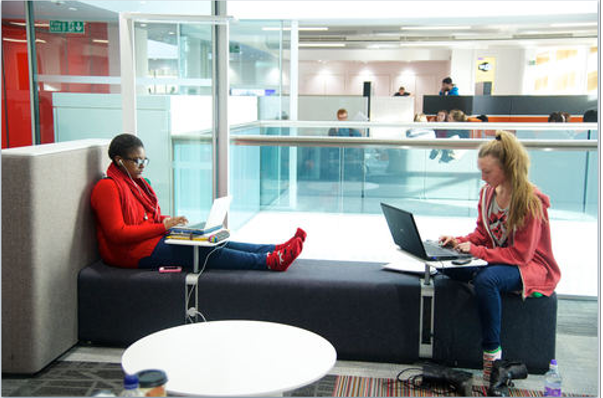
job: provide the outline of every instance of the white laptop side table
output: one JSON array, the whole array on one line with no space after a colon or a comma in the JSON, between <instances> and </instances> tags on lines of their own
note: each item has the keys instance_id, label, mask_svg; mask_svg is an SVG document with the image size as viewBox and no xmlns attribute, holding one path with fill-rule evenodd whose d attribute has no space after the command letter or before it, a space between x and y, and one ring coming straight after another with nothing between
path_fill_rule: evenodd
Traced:
<instances>
[{"instance_id":1,"label":"white laptop side table","mask_svg":"<svg viewBox=\"0 0 603 398\"><path fill-rule=\"evenodd\" d=\"M188 303L188 299L193 296L193 307L198 310L198 279L200 275L199 272L199 247L213 247L224 243L230 239L228 237L227 239L214 243L208 241L173 239L166 239L164 243L185 246L193 246L193 273L188 274L185 279L186 286L185 293L186 300L185 307ZM197 316L192 317L188 315L188 308L185 309L185 322L194 321L198 321Z\"/></svg>"},{"instance_id":2,"label":"white laptop side table","mask_svg":"<svg viewBox=\"0 0 603 398\"><path fill-rule=\"evenodd\" d=\"M274 396L313 383L326 375L336 363L336 350L326 339L310 331L287 325L269 322L231 320L189 324L160 331L145 337L128 347L122 357L122 369L129 375L145 369L160 369L166 372L168 379L166 389L169 394L221 397L232 396Z\"/></svg>"}]
</instances>

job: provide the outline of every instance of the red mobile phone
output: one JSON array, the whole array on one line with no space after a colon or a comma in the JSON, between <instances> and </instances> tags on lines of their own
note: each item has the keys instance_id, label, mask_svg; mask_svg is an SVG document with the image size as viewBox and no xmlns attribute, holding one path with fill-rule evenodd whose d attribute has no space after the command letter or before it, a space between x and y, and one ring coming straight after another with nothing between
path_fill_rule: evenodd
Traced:
<instances>
[{"instance_id":1,"label":"red mobile phone","mask_svg":"<svg viewBox=\"0 0 603 398\"><path fill-rule=\"evenodd\" d=\"M159 272L162 273L177 273L182 271L182 268L179 266L163 266L159 267Z\"/></svg>"}]
</instances>

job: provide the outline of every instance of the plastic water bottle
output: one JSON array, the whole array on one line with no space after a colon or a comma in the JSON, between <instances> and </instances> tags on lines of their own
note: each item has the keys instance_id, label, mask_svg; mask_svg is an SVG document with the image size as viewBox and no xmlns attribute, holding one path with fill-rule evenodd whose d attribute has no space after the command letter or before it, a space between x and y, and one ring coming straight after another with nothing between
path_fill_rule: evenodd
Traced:
<instances>
[{"instance_id":1,"label":"plastic water bottle","mask_svg":"<svg viewBox=\"0 0 603 398\"><path fill-rule=\"evenodd\" d=\"M562 380L561 376L558 370L558 366L557 362L554 358L549 365L549 371L546 372L545 377L544 396L557 397L561 397Z\"/></svg>"},{"instance_id":2,"label":"plastic water bottle","mask_svg":"<svg viewBox=\"0 0 603 398\"><path fill-rule=\"evenodd\" d=\"M125 397L140 397L145 395L140 391L139 386L139 380L138 375L130 375L126 374L124 377L124 388L120 395L120 396Z\"/></svg>"}]
</instances>

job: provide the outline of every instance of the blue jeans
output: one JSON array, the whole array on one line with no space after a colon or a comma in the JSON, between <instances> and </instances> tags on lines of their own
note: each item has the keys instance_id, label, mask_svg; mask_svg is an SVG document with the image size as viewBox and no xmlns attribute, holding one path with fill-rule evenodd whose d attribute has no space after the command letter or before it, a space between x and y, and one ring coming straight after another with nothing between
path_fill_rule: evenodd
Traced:
<instances>
[{"instance_id":1,"label":"blue jeans","mask_svg":"<svg viewBox=\"0 0 603 398\"><path fill-rule=\"evenodd\" d=\"M268 270L266 261L267 253L274 251L276 245L270 244L251 244L228 241L224 247L221 243L216 247L199 247L199 269L201 270L207 258L207 263L205 269L225 269L248 270ZM165 265L176 266L181 266L184 270L193 271L193 246L189 246L170 244L165 243L165 237L160 240L151 255L140 260L138 266L142 269L155 269Z\"/></svg>"},{"instance_id":2,"label":"blue jeans","mask_svg":"<svg viewBox=\"0 0 603 398\"><path fill-rule=\"evenodd\" d=\"M500 337L502 313L501 292L522 291L522 280L518 267L514 265L496 265L492 264L484 267L451 268L442 270L444 274L455 280L466 282L472 281L476 295L482 332L482 346L484 350L493 350L497 348L501 345Z\"/></svg>"}]
</instances>

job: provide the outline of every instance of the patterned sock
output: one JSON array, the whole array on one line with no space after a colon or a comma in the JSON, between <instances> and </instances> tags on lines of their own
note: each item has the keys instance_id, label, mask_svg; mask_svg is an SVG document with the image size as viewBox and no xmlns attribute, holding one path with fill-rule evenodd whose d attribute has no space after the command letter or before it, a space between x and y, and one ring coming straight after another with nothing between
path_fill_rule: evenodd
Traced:
<instances>
[{"instance_id":1,"label":"patterned sock","mask_svg":"<svg viewBox=\"0 0 603 398\"><path fill-rule=\"evenodd\" d=\"M271 253L268 253L266 261L268 269L275 271L286 271L288 268L299 255L303 248L303 243L300 238L294 237L290 244L286 247L276 250Z\"/></svg>"},{"instance_id":2,"label":"patterned sock","mask_svg":"<svg viewBox=\"0 0 603 398\"><path fill-rule=\"evenodd\" d=\"M483 379L484 383L489 384L491 375L492 367L494 361L502 359L502 350L500 346L494 350L488 351L484 349L483 356Z\"/></svg>"},{"instance_id":3,"label":"patterned sock","mask_svg":"<svg viewBox=\"0 0 603 398\"><path fill-rule=\"evenodd\" d=\"M302 243L305 242L305 237L306 239L307 234L303 229L299 228L297 228L297 230L294 236L286 242L282 244L279 244L275 246L275 250L280 250L287 247L288 246L297 238L301 239Z\"/></svg>"}]
</instances>

